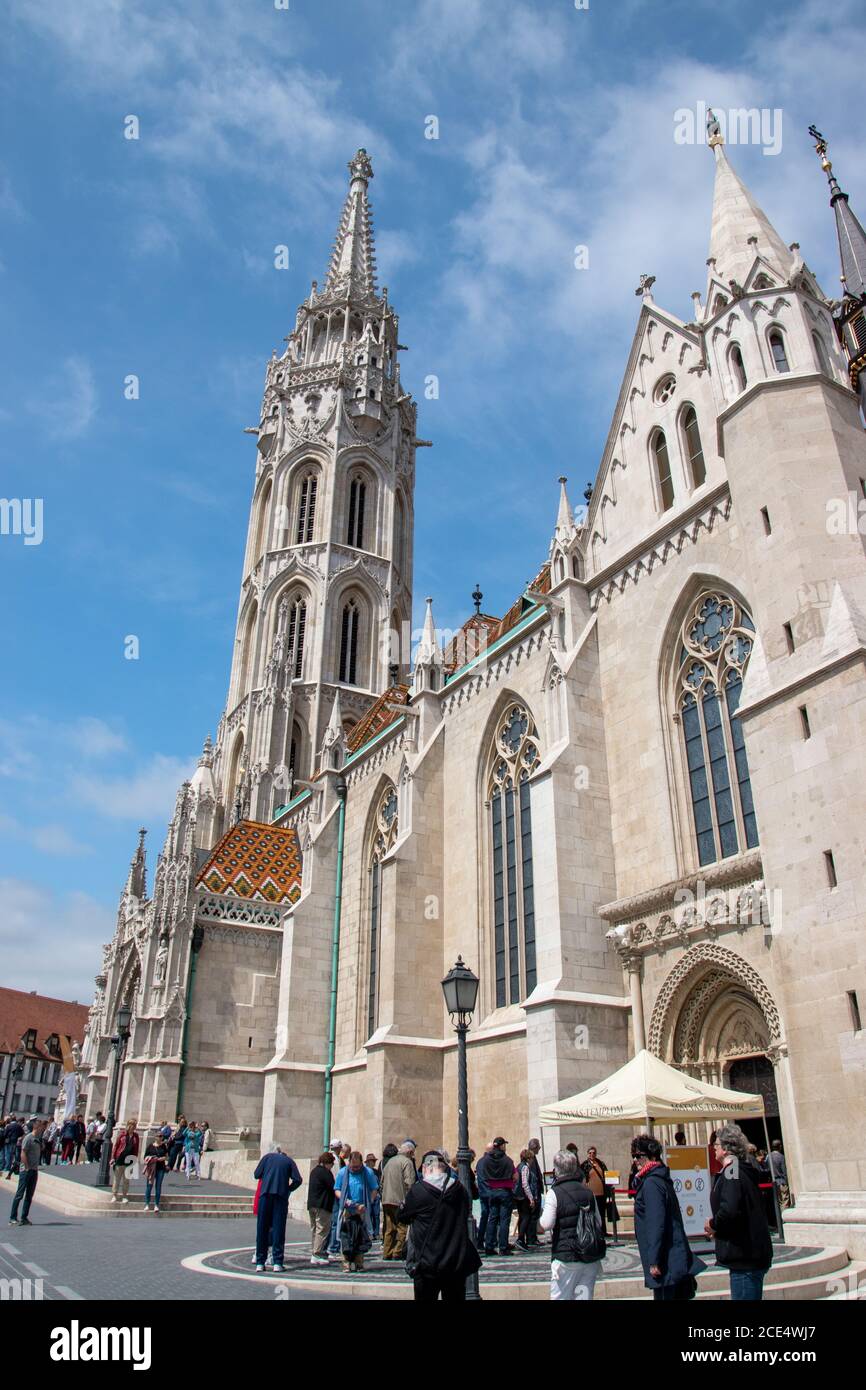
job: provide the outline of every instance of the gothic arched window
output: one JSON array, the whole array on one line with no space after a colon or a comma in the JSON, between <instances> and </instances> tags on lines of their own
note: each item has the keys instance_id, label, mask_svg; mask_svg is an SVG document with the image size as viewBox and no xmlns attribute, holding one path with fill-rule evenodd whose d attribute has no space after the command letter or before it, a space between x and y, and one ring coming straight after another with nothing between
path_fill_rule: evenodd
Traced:
<instances>
[{"instance_id":1,"label":"gothic arched window","mask_svg":"<svg viewBox=\"0 0 866 1390\"><path fill-rule=\"evenodd\" d=\"M775 368L778 373L786 373L790 371L783 334L780 329L776 328L771 331L768 339L772 354Z\"/></svg>"},{"instance_id":2,"label":"gothic arched window","mask_svg":"<svg viewBox=\"0 0 866 1390\"><path fill-rule=\"evenodd\" d=\"M398 830L398 801L396 789L390 784L382 794L377 808L374 827L374 837L370 862L369 923L369 942L367 988L367 1038L376 1030L378 1011L379 961L381 942L382 888L382 861L396 841Z\"/></svg>"},{"instance_id":3,"label":"gothic arched window","mask_svg":"<svg viewBox=\"0 0 866 1390\"><path fill-rule=\"evenodd\" d=\"M812 341L820 371L829 376L833 375L825 343L820 334L815 331L812 335Z\"/></svg>"},{"instance_id":4,"label":"gothic arched window","mask_svg":"<svg viewBox=\"0 0 866 1390\"><path fill-rule=\"evenodd\" d=\"M729 595L722 591L704 591L690 610L680 631L680 652L676 675L676 701L682 732L699 865L706 865L759 844L744 738L738 711L744 674L754 642L755 627L749 613Z\"/></svg>"},{"instance_id":5,"label":"gothic arched window","mask_svg":"<svg viewBox=\"0 0 866 1390\"><path fill-rule=\"evenodd\" d=\"M693 406L687 405L684 409L681 416L682 433L692 481L692 485L695 489L704 483L706 476L706 467L696 412Z\"/></svg>"},{"instance_id":6,"label":"gothic arched window","mask_svg":"<svg viewBox=\"0 0 866 1390\"><path fill-rule=\"evenodd\" d=\"M342 609L339 666L339 681L351 685L357 684L357 661L360 615L358 605L355 599L350 599Z\"/></svg>"},{"instance_id":7,"label":"gothic arched window","mask_svg":"<svg viewBox=\"0 0 866 1390\"><path fill-rule=\"evenodd\" d=\"M492 766L488 783L488 797L491 831L492 901L495 996L496 1008L521 1002L536 986L535 917L529 777L539 761L537 731L528 710L517 702L509 708L496 729Z\"/></svg>"},{"instance_id":8,"label":"gothic arched window","mask_svg":"<svg viewBox=\"0 0 866 1390\"><path fill-rule=\"evenodd\" d=\"M302 676L307 609L305 599L299 595L290 602L288 613L286 652L287 671L290 679L298 679Z\"/></svg>"},{"instance_id":9,"label":"gothic arched window","mask_svg":"<svg viewBox=\"0 0 866 1390\"><path fill-rule=\"evenodd\" d=\"M667 442L663 431L659 429L654 432L651 441L651 450L654 464L659 507L662 512L672 508L674 501L674 491Z\"/></svg>"},{"instance_id":10,"label":"gothic arched window","mask_svg":"<svg viewBox=\"0 0 866 1390\"><path fill-rule=\"evenodd\" d=\"M738 344L733 343L729 351L729 363L735 390L739 392L744 391L747 385L747 378L741 350Z\"/></svg>"},{"instance_id":11,"label":"gothic arched window","mask_svg":"<svg viewBox=\"0 0 866 1390\"><path fill-rule=\"evenodd\" d=\"M311 470L302 477L298 498L297 519L295 538L295 544L302 544L311 542L314 537L318 479L317 474Z\"/></svg>"},{"instance_id":12,"label":"gothic arched window","mask_svg":"<svg viewBox=\"0 0 866 1390\"><path fill-rule=\"evenodd\" d=\"M356 475L350 480L349 497L349 510L347 534L347 544L355 548L362 549L364 542L364 528L366 493L366 482L362 476Z\"/></svg>"}]
</instances>

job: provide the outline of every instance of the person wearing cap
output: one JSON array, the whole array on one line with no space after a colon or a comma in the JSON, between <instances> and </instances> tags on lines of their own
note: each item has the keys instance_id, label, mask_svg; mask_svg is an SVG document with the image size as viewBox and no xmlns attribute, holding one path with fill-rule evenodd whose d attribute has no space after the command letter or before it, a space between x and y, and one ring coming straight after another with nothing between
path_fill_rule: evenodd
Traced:
<instances>
[{"instance_id":1,"label":"person wearing cap","mask_svg":"<svg viewBox=\"0 0 866 1390\"><path fill-rule=\"evenodd\" d=\"M477 1172L479 1191L487 1189L488 1214L485 1233L485 1253L490 1256L497 1253L501 1256L512 1255L508 1240L508 1235L515 1175L514 1163L505 1151L508 1141L500 1136L494 1139L491 1151L484 1154L478 1165Z\"/></svg>"},{"instance_id":2,"label":"person wearing cap","mask_svg":"<svg viewBox=\"0 0 866 1390\"><path fill-rule=\"evenodd\" d=\"M382 1179L383 1243L382 1259L387 1260L399 1260L405 1258L405 1244L409 1228L399 1220L399 1209L416 1181L416 1171L414 1161L415 1146L412 1140L406 1140L395 1155L390 1158L383 1168Z\"/></svg>"}]
</instances>

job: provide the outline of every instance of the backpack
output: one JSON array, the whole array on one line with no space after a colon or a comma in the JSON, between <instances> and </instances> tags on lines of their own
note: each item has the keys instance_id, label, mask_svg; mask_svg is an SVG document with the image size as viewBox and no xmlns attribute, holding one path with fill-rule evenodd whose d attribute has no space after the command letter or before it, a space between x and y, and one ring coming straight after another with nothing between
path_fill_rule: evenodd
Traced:
<instances>
[{"instance_id":1,"label":"backpack","mask_svg":"<svg viewBox=\"0 0 866 1390\"><path fill-rule=\"evenodd\" d=\"M592 1207L581 1205L577 1208L576 1225L572 1235L571 1248L575 1261L582 1263L591 1263L603 1259L606 1253L606 1242L596 1204L593 1199Z\"/></svg>"}]
</instances>

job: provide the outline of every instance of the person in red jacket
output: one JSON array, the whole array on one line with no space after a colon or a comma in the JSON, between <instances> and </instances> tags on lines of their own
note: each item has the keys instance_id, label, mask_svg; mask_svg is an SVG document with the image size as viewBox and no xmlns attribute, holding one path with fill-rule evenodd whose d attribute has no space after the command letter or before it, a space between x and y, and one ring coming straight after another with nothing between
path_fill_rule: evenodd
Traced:
<instances>
[{"instance_id":1,"label":"person in red jacket","mask_svg":"<svg viewBox=\"0 0 866 1390\"><path fill-rule=\"evenodd\" d=\"M118 1136L114 1143L112 1151L112 1165L114 1169L112 1203L121 1200L123 1204L128 1204L129 1171L139 1153L139 1137L136 1131L137 1121L134 1117L128 1121L124 1130Z\"/></svg>"}]
</instances>

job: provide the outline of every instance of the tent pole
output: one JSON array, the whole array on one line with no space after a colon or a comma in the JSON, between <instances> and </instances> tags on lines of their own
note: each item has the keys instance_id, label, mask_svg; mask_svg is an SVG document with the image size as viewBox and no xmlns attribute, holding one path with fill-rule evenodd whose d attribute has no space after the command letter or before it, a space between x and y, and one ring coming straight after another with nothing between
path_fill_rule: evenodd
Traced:
<instances>
[{"instance_id":1,"label":"tent pole","mask_svg":"<svg viewBox=\"0 0 866 1390\"><path fill-rule=\"evenodd\" d=\"M770 1143L765 1110L762 1116L766 1145L767 1161L771 1182L771 1186L778 1233L780 1243L784 1245L784 1234L780 1200L772 1168Z\"/></svg>"}]
</instances>

